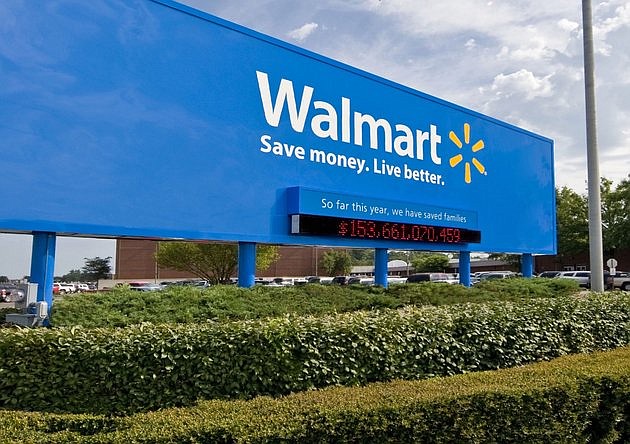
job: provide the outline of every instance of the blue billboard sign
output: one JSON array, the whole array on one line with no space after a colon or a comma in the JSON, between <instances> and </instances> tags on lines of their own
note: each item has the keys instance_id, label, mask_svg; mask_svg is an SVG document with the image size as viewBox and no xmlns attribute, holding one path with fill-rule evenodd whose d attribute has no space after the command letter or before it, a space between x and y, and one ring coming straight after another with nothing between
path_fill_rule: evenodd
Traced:
<instances>
[{"instance_id":1,"label":"blue billboard sign","mask_svg":"<svg viewBox=\"0 0 630 444\"><path fill-rule=\"evenodd\" d=\"M3 43L0 47L0 146L4 169L11 179L2 181L0 231L232 241L290 244L510 252L552 254L556 251L553 141L538 135L280 41L169 0L49 0L44 7L36 2L10 2L0 7L0 13L12 17L3 21ZM326 217L331 230L297 230L299 223L323 224ZM338 235L343 229L354 229L355 236Z\"/></svg>"}]
</instances>

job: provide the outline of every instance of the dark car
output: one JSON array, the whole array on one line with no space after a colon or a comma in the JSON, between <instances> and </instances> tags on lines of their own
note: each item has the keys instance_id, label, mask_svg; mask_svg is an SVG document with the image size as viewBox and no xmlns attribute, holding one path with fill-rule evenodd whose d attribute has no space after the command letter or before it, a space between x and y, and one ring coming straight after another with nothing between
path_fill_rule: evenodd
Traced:
<instances>
[{"instance_id":1,"label":"dark car","mask_svg":"<svg viewBox=\"0 0 630 444\"><path fill-rule=\"evenodd\" d=\"M411 274L407 279L406 283L434 282L450 282L450 276L446 273L430 273L427 272L423 273L419 273Z\"/></svg>"},{"instance_id":2,"label":"dark car","mask_svg":"<svg viewBox=\"0 0 630 444\"><path fill-rule=\"evenodd\" d=\"M331 284L336 285L347 285L348 283L349 278L346 276L337 276L332 279Z\"/></svg>"},{"instance_id":3,"label":"dark car","mask_svg":"<svg viewBox=\"0 0 630 444\"><path fill-rule=\"evenodd\" d=\"M122 286L128 286L130 290L146 292L151 291L160 291L163 289L161 285L156 283L142 282L130 282L126 284L122 284Z\"/></svg>"},{"instance_id":4,"label":"dark car","mask_svg":"<svg viewBox=\"0 0 630 444\"><path fill-rule=\"evenodd\" d=\"M562 271L544 271L537 275L537 277L546 278L553 278L558 276L561 272Z\"/></svg>"}]
</instances>

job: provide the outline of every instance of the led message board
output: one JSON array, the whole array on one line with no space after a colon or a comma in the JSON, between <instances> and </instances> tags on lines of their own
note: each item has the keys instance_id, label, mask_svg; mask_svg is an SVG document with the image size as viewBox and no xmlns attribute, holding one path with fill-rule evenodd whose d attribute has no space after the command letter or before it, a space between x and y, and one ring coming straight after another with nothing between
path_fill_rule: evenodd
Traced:
<instances>
[{"instance_id":1,"label":"led message board","mask_svg":"<svg viewBox=\"0 0 630 444\"><path fill-rule=\"evenodd\" d=\"M0 231L221 240L291 244L541 253L556 253L553 141L168 0L49 0L43 7L36 2L11 2L2 5L3 37L0 47L0 148L5 173L1 192ZM292 233L294 216L316 223Z\"/></svg>"},{"instance_id":2,"label":"led message board","mask_svg":"<svg viewBox=\"0 0 630 444\"><path fill-rule=\"evenodd\" d=\"M330 236L351 239L364 239L390 241L404 241L418 243L460 244L480 242L480 231L450 227L426 225L409 223L387 222L373 220L353 219L306 215L292 215L291 222L291 233Z\"/></svg>"}]
</instances>

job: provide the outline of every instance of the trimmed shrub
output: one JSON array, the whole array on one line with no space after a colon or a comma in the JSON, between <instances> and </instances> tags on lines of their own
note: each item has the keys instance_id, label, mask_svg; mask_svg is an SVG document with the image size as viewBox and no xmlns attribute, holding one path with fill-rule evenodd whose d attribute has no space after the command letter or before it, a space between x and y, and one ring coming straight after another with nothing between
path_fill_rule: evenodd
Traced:
<instances>
[{"instance_id":1,"label":"trimmed shrub","mask_svg":"<svg viewBox=\"0 0 630 444\"><path fill-rule=\"evenodd\" d=\"M53 304L52 322L54 326L119 327L145 322L158 323L204 323L210 320L219 322L291 315L323 315L361 310L390 309L411 305L450 305L460 303L498 301L519 301L525 299L567 296L580 290L574 281L563 279L503 279L485 282L471 288L440 283L429 283L402 285L392 285L387 290L379 287L310 285L295 287L269 287L257 286L251 289L238 288L233 286L217 286L204 289L173 287L161 292L139 292L126 289L116 289L105 293L69 295Z\"/></svg>"},{"instance_id":2,"label":"trimmed shrub","mask_svg":"<svg viewBox=\"0 0 630 444\"><path fill-rule=\"evenodd\" d=\"M138 325L121 329L0 329L0 407L67 412L124 413L193 404L197 399L246 398L262 395L276 396L333 385L357 385L396 379L416 379L515 366L574 353L611 349L630 344L630 294L618 293L580 298L539 299L518 303L465 304L442 307L409 307L397 310L348 313L319 317L285 317L227 323L208 323L197 325ZM32 390L44 381L47 390Z\"/></svg>"},{"instance_id":3,"label":"trimmed shrub","mask_svg":"<svg viewBox=\"0 0 630 444\"><path fill-rule=\"evenodd\" d=\"M66 415L18 412L4 412L0 417L0 442L56 443L279 443L373 443L442 443L465 442L469 443L506 442L520 443L593 442L620 444L630 442L630 348L621 348L611 352L570 356L543 363L505 370L475 373L420 381L400 381L372 384L359 388L338 387L295 394L279 399L261 397L248 401L203 401L192 407L168 409L118 418L101 415Z\"/></svg>"}]
</instances>

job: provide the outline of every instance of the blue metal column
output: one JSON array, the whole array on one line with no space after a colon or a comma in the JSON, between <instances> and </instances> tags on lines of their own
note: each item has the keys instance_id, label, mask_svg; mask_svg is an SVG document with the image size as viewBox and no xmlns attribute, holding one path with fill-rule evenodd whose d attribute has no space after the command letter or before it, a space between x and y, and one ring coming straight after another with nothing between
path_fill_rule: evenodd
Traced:
<instances>
[{"instance_id":1,"label":"blue metal column","mask_svg":"<svg viewBox=\"0 0 630 444\"><path fill-rule=\"evenodd\" d=\"M37 301L45 301L48 306L48 310L49 316L51 311L53 302L53 296L52 292L54 277L54 270L56 243L56 234L49 232L33 232L32 254L31 258L30 283L38 283L37 297Z\"/></svg>"},{"instance_id":2,"label":"blue metal column","mask_svg":"<svg viewBox=\"0 0 630 444\"><path fill-rule=\"evenodd\" d=\"M387 265L388 261L388 250L385 248L375 248L375 271L374 275L375 281L375 285L378 285L387 288L388 284L388 269Z\"/></svg>"},{"instance_id":3,"label":"blue metal column","mask_svg":"<svg viewBox=\"0 0 630 444\"><path fill-rule=\"evenodd\" d=\"M531 278L533 275L533 255L530 253L523 253L521 259L521 272L523 276L524 277Z\"/></svg>"},{"instance_id":4,"label":"blue metal column","mask_svg":"<svg viewBox=\"0 0 630 444\"><path fill-rule=\"evenodd\" d=\"M471 272L470 259L470 251L459 251L459 280L460 284L470 288L471 283L470 272Z\"/></svg>"},{"instance_id":5,"label":"blue metal column","mask_svg":"<svg viewBox=\"0 0 630 444\"><path fill-rule=\"evenodd\" d=\"M240 287L249 288L254 286L255 282L256 258L256 243L250 242L238 242L238 286Z\"/></svg>"}]
</instances>

